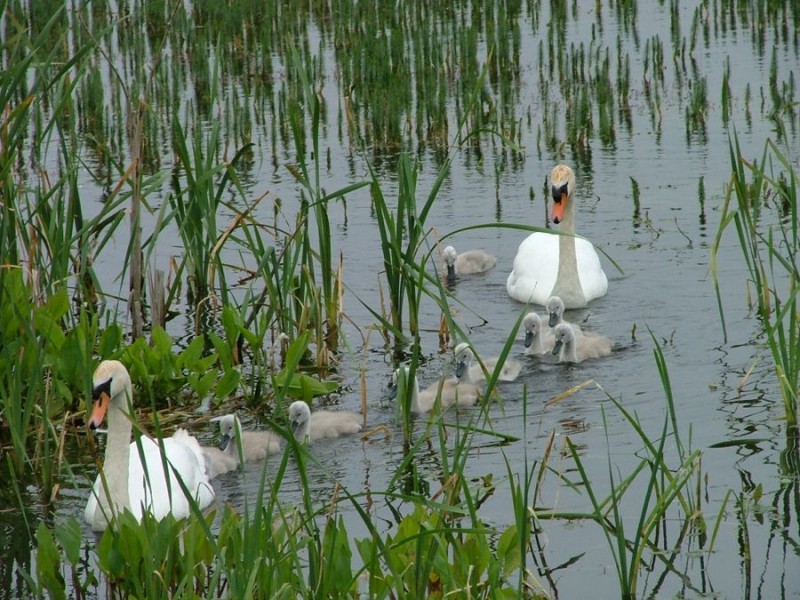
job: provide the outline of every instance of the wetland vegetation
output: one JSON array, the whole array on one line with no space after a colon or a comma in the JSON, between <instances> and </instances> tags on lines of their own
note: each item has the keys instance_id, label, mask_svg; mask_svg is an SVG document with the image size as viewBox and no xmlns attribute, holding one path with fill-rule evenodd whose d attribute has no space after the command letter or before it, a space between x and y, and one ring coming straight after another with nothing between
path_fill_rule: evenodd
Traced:
<instances>
[{"instance_id":1,"label":"wetland vegetation","mask_svg":"<svg viewBox=\"0 0 800 600\"><path fill-rule=\"evenodd\" d=\"M798 176L800 172L796 67L800 62L800 6L797 2L710 0L431 2L95 1L1 0L2 72L0 80L0 408L0 536L0 597L529 597L797 597L800 560L797 401L800 373ZM601 247L611 280L609 295L578 317L616 338L616 353L595 365L571 367L528 361L522 382L504 385L491 375L478 407L412 416L410 386L401 386L397 406L387 406L385 387L401 363L428 383L452 367L452 347L467 340L506 360L521 353L523 306L507 300L503 283L519 240L546 225L547 172L560 161L576 167L587 236ZM247 426L271 427L285 438L283 453L219 480L216 509L183 521L124 518L99 537L79 520L104 443L84 427L94 366L105 357L124 362L136 386L137 418L148 432L167 435L181 425L210 440L209 416L237 410ZM294 399L364 412L364 438L305 446L287 428L287 404ZM491 245L499 260L492 273L449 283L442 278L440 248L453 241Z\"/></svg>"}]
</instances>

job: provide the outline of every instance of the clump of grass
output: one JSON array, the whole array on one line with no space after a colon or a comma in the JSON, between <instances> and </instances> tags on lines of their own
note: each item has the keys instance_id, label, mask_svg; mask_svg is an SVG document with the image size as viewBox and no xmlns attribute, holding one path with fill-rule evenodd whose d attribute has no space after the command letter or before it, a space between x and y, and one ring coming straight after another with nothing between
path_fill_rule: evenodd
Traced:
<instances>
[{"instance_id":1,"label":"clump of grass","mask_svg":"<svg viewBox=\"0 0 800 600\"><path fill-rule=\"evenodd\" d=\"M785 415L790 426L796 427L798 423L798 390L800 386L800 317L798 313L797 297L800 290L800 277L798 273L798 258L800 251L800 219L798 215L798 176L785 154L771 140L766 143L760 162L752 162L743 157L736 136L730 144L732 174L712 252L711 266L724 333L727 339L726 326L716 269L717 259L723 234L733 224L754 291L755 309L761 321L772 358L783 400ZM786 211L773 224L765 226L762 214L764 198L772 200L776 206Z\"/></svg>"},{"instance_id":2,"label":"clump of grass","mask_svg":"<svg viewBox=\"0 0 800 600\"><path fill-rule=\"evenodd\" d=\"M730 58L729 55L726 59L723 74L721 94L721 105L722 121L724 126L727 126L729 120L730 112L731 89L730 86Z\"/></svg>"},{"instance_id":3,"label":"clump of grass","mask_svg":"<svg viewBox=\"0 0 800 600\"><path fill-rule=\"evenodd\" d=\"M173 177L174 193L169 196L169 202L184 245L184 257L190 293L189 298L192 304L206 301L219 290L224 304L230 301L224 266L220 255L222 248L233 232L230 228L223 231L217 223L218 213L223 204L223 196L233 187L244 196L234 169L245 148L240 149L230 163L221 163L216 160L221 150L221 132L218 124L212 125L206 137L201 128L196 127L190 152L183 127L175 119L173 136L178 164Z\"/></svg>"},{"instance_id":4,"label":"clump of grass","mask_svg":"<svg viewBox=\"0 0 800 600\"><path fill-rule=\"evenodd\" d=\"M698 134L701 140L706 140L706 115L708 110L707 89L707 77L702 77L691 81L690 94L687 105L685 109L685 116L687 140L690 140L692 134Z\"/></svg>"},{"instance_id":5,"label":"clump of grass","mask_svg":"<svg viewBox=\"0 0 800 600\"><path fill-rule=\"evenodd\" d=\"M586 469L577 446L568 437L565 444L580 477L580 486L570 482L570 488L585 490L591 506L588 513L566 513L553 510L539 510L536 515L541 519L563 518L592 520L602 528L616 567L621 597L628 599L640 597L639 575L643 568L652 568L651 562L661 563L665 575L673 572L672 563L692 536L687 535L694 530L699 536L702 550L710 552L712 548L702 548L706 535L707 525L699 509L700 497L693 492L693 482L701 479L701 452L686 447L679 429L666 362L657 340L651 333L658 372L665 392L667 409L660 435L654 439L646 433L635 415L626 410L618 400L606 392L606 396L636 433L641 441L645 455L631 473L621 476L616 473L610 450L612 441L607 438L609 495L602 499L597 495L595 482ZM626 499L627 492L633 489L642 497L637 508L629 506ZM626 529L625 521L628 516L639 513L634 530ZM676 536L668 542L661 534L677 524ZM673 441L677 464L672 464L667 443ZM605 430L609 428L605 408L601 406Z\"/></svg>"}]
</instances>

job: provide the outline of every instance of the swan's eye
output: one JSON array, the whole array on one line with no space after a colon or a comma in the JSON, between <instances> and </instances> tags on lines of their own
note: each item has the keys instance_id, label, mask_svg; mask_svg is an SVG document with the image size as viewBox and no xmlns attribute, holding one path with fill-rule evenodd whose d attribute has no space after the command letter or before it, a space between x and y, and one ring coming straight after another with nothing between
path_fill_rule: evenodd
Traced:
<instances>
[{"instance_id":1,"label":"swan's eye","mask_svg":"<svg viewBox=\"0 0 800 600\"><path fill-rule=\"evenodd\" d=\"M551 192L553 199L554 203L559 204L561 203L562 199L568 197L568 183L565 183L559 186L553 185L551 187Z\"/></svg>"},{"instance_id":2,"label":"swan's eye","mask_svg":"<svg viewBox=\"0 0 800 600\"><path fill-rule=\"evenodd\" d=\"M107 381L95 387L92 391L92 400L102 405L103 395L110 397L110 391L112 379L110 377Z\"/></svg>"}]
</instances>

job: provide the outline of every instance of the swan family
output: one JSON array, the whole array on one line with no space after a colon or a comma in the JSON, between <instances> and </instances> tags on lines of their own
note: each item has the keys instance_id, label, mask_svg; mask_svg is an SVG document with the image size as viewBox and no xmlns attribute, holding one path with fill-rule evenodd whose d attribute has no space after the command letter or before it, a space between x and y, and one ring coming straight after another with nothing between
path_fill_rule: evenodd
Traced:
<instances>
[{"instance_id":1,"label":"swan family","mask_svg":"<svg viewBox=\"0 0 800 600\"><path fill-rule=\"evenodd\" d=\"M258 462L280 451L282 438L273 431L245 431L235 414L218 417L221 436L220 446L203 446L184 429L178 429L172 436L155 439L143 434L133 437L133 391L130 376L123 363L115 360L103 360L93 374L92 409L88 424L93 431L108 421L104 461L90 493L85 510L85 519L94 531L103 531L118 513L128 510L139 520L148 512L158 519L170 514L179 519L210 506L216 497L211 479L237 468L241 462ZM561 363L577 363L610 355L614 346L610 339L564 320L564 310L581 307L607 293L608 282L593 245L587 240L575 235L575 173L563 163L551 169L552 221L561 228L559 233L532 233L519 246L505 286L510 297L520 302L545 306L545 318L532 311L523 317L524 355L543 358L554 355ZM491 376L502 382L514 382L525 367L519 360L477 357L470 343L462 342L455 347L455 377L441 377L422 390L417 375L404 365L393 372L390 398L407 398L411 412L420 416L436 409L474 406L481 398L481 385ZM302 443L358 433L364 428L364 416L346 411L313 410L303 401L295 401L287 408L291 433ZM450 283L460 276L486 272L495 266L497 258L479 249L458 254L453 246L446 246L442 255Z\"/></svg>"},{"instance_id":2,"label":"swan family","mask_svg":"<svg viewBox=\"0 0 800 600\"><path fill-rule=\"evenodd\" d=\"M118 360L103 360L94 371L92 386L92 408L88 421L89 429L96 430L107 420L107 436L103 464L90 492L84 512L84 519L94 531L103 532L118 514L128 510L139 522L146 512L158 520L170 514L178 519L188 517L194 508L202 511L212 504L216 494L210 480L237 468L241 459L247 462L259 461L281 450L281 438L273 431L245 431L235 414L218 418L221 435L221 446L201 446L198 440L183 429L177 429L172 436L155 439L143 434L132 441L134 418L132 414L133 388L128 369ZM288 408L292 428L300 441L334 437L359 432L362 427L361 416L354 413L326 411L312 413L305 402L295 402Z\"/></svg>"}]
</instances>

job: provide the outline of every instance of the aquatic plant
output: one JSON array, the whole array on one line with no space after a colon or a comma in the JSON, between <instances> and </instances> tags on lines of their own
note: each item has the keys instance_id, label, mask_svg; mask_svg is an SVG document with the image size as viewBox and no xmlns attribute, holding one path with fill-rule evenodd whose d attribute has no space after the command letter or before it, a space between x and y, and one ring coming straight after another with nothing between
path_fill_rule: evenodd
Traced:
<instances>
[{"instance_id":1,"label":"aquatic plant","mask_svg":"<svg viewBox=\"0 0 800 600\"><path fill-rule=\"evenodd\" d=\"M733 224L754 292L752 300L765 334L783 401L785 415L789 425L795 428L798 423L798 391L800 387L800 315L797 302L800 286L797 258L800 252L800 220L797 206L800 195L798 191L798 175L784 152L772 140L766 143L760 161L751 161L743 156L736 136L730 141L730 150L732 174L712 252L711 267L724 334L727 338L726 325L716 266L723 234ZM770 200L779 214L771 225L764 225L764 198Z\"/></svg>"},{"instance_id":2,"label":"aquatic plant","mask_svg":"<svg viewBox=\"0 0 800 600\"><path fill-rule=\"evenodd\" d=\"M616 567L621 597L630 600L640 597L639 575L643 568L653 568L652 562L660 563L666 576L674 571L672 563L676 555L683 551L684 544L695 538L689 532L694 532L699 540L699 551L711 553L712 547L705 548L707 525L700 507L700 496L693 489L693 482L701 479L701 451L686 448L680 431L665 358L657 340L651 331L656 364L666 398L666 410L661 433L655 439L647 433L635 415L626 409L618 399L604 391L608 399L641 440L643 456L632 472L619 476L611 453L611 440L607 439L608 484L611 492L604 498L598 497L596 476L591 478L578 447L570 438L565 439L566 448L575 464L581 483L566 481L567 485L576 491L584 489L592 510L586 513L540 509L536 512L538 519L576 519L593 521L602 528ZM625 497L630 490L637 490L639 506L630 506ZM669 527L677 528L677 532L668 548L666 536L660 534ZM633 531L626 529L625 520L632 514L639 514ZM608 426L606 408L601 406L604 427ZM667 441L672 441L675 447L670 450ZM689 581L685 581L686 586L693 587ZM679 571L675 576L684 577Z\"/></svg>"},{"instance_id":3,"label":"aquatic plant","mask_svg":"<svg viewBox=\"0 0 800 600\"><path fill-rule=\"evenodd\" d=\"M220 253L232 233L230 229L223 231L217 223L218 213L223 204L222 198L232 186L243 197L244 193L239 185L235 170L237 162L246 148L241 148L229 163L219 163L217 157L222 149L221 131L218 124L214 124L207 134L200 128L195 128L190 152L184 129L177 120L173 122L173 134L177 163L173 176L173 192L168 198L184 247L183 259L190 291L189 298L190 304L211 302L215 306L214 296L221 293L221 302L226 304L231 300Z\"/></svg>"}]
</instances>

